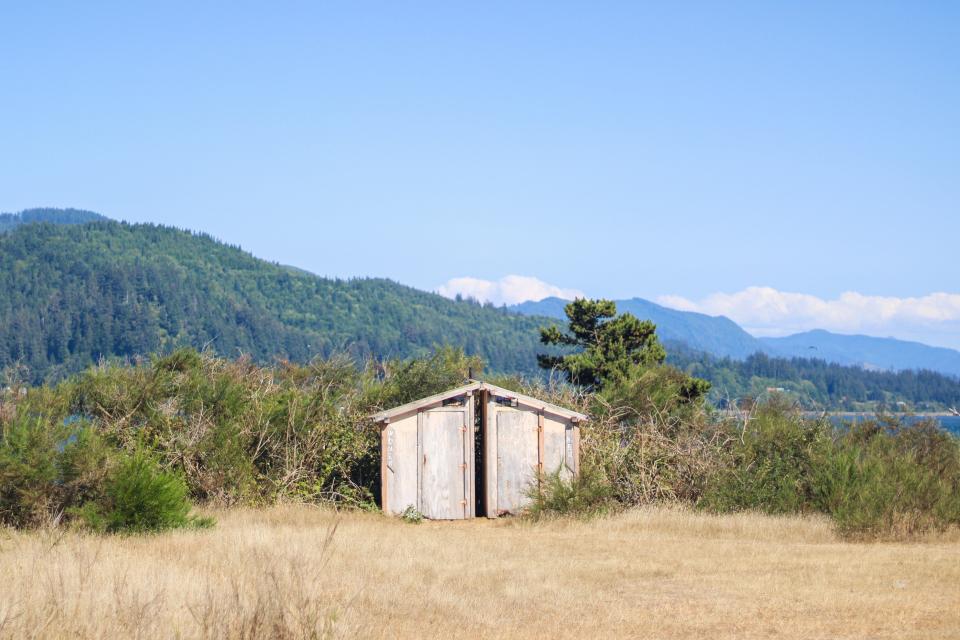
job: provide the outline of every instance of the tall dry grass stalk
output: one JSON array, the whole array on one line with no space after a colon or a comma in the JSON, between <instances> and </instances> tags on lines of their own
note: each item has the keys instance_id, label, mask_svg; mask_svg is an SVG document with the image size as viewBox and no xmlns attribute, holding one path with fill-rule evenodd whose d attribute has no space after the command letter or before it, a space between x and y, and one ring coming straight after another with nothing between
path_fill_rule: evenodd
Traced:
<instances>
[{"instance_id":1,"label":"tall dry grass stalk","mask_svg":"<svg viewBox=\"0 0 960 640\"><path fill-rule=\"evenodd\" d=\"M955 535L906 544L855 544L838 541L826 519L747 515L709 516L680 509L646 508L591 522L472 521L410 525L374 514L332 512L300 506L215 512L220 525L212 531L179 531L151 537L99 537L53 530L31 533L7 531L0 534L0 638L252 638L631 637L726 638L741 637L901 638L960 637L960 539Z\"/></svg>"}]
</instances>

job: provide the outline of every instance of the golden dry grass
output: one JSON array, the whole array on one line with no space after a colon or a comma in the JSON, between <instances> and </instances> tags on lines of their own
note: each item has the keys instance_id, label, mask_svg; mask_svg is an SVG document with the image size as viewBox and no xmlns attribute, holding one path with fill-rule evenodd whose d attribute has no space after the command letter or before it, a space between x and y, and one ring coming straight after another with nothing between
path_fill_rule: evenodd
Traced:
<instances>
[{"instance_id":1,"label":"golden dry grass","mask_svg":"<svg viewBox=\"0 0 960 640\"><path fill-rule=\"evenodd\" d=\"M178 532L152 537L100 537L63 532L0 533L0 636L57 638L288 637L551 637L713 638L738 637L851 638L960 638L960 540L947 538L919 543L858 544L838 541L825 520L744 515L719 517L663 508L640 510L592 522L556 522L533 525L515 521L408 524L373 514L342 514L301 506L221 512L214 530Z\"/></svg>"}]
</instances>

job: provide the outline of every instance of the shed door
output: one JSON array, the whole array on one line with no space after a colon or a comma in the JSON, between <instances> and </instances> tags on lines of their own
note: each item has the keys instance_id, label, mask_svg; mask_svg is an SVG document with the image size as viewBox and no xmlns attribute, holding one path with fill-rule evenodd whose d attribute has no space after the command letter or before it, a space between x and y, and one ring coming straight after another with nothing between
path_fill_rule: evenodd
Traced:
<instances>
[{"instance_id":1,"label":"shed door","mask_svg":"<svg viewBox=\"0 0 960 640\"><path fill-rule=\"evenodd\" d=\"M465 408L456 410L442 409L427 411L421 414L420 435L420 489L421 503L420 510L424 516L433 519L462 519L466 517L469 494L467 476L469 469L467 462L467 425L473 424L467 420L469 412Z\"/></svg>"},{"instance_id":2,"label":"shed door","mask_svg":"<svg viewBox=\"0 0 960 640\"><path fill-rule=\"evenodd\" d=\"M539 457L538 416L535 412L497 407L495 411L496 419L497 456L497 510L501 513L505 512L516 513L528 504L527 492L536 480Z\"/></svg>"}]
</instances>

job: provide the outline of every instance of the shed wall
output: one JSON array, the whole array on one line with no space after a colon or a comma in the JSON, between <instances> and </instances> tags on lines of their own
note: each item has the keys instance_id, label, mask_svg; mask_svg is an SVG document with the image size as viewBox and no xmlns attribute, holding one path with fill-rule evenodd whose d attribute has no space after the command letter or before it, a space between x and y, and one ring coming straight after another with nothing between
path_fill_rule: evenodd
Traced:
<instances>
[{"instance_id":1,"label":"shed wall","mask_svg":"<svg viewBox=\"0 0 960 640\"><path fill-rule=\"evenodd\" d=\"M551 474L560 471L561 477L568 478L573 475L573 460L567 460L567 435L569 429L572 438L572 424L565 420L547 414L544 418L544 449L543 470L544 474Z\"/></svg>"},{"instance_id":2,"label":"shed wall","mask_svg":"<svg viewBox=\"0 0 960 640\"><path fill-rule=\"evenodd\" d=\"M521 510L527 503L526 491L536 479L539 459L538 428L538 414L530 411L498 407L495 414L497 449L497 513L515 513Z\"/></svg>"},{"instance_id":3,"label":"shed wall","mask_svg":"<svg viewBox=\"0 0 960 640\"><path fill-rule=\"evenodd\" d=\"M418 501L417 480L418 469L417 458L417 414L415 413L396 422L386 425L387 441L387 504L385 510L392 514L401 514L409 505L419 509Z\"/></svg>"}]
</instances>

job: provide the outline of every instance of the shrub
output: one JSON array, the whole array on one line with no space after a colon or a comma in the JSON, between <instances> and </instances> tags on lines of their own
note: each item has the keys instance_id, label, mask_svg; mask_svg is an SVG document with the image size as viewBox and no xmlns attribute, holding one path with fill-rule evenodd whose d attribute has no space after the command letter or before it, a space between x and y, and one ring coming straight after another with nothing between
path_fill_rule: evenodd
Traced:
<instances>
[{"instance_id":1,"label":"shrub","mask_svg":"<svg viewBox=\"0 0 960 640\"><path fill-rule=\"evenodd\" d=\"M710 483L700 503L705 508L715 511L757 510L777 514L810 511L813 507L813 497L815 492L813 471L831 448L829 425L822 421L806 421L796 408L777 402L771 402L758 406L739 434L732 434L726 460Z\"/></svg>"},{"instance_id":2,"label":"shrub","mask_svg":"<svg viewBox=\"0 0 960 640\"><path fill-rule=\"evenodd\" d=\"M960 441L930 423L907 425L887 420L854 425L838 435L833 448L821 460L813 473L817 507L832 517L842 533L855 536L904 536L960 524Z\"/></svg>"},{"instance_id":3,"label":"shrub","mask_svg":"<svg viewBox=\"0 0 960 640\"><path fill-rule=\"evenodd\" d=\"M591 421L582 428L581 458L584 466L596 468L606 477L617 501L630 506L667 501L695 502L700 498L721 460L720 449L724 434L712 420L701 401L689 401L678 396L678 387L686 379L667 367L655 367L636 379L609 387L601 394L592 396L588 405Z\"/></svg>"},{"instance_id":4,"label":"shrub","mask_svg":"<svg viewBox=\"0 0 960 640\"><path fill-rule=\"evenodd\" d=\"M58 480L58 444L66 438L66 429L51 428L43 418L24 414L15 415L11 421L3 423L0 430L0 521L10 526L23 527L38 526L58 517L61 510L61 499Z\"/></svg>"},{"instance_id":5,"label":"shrub","mask_svg":"<svg viewBox=\"0 0 960 640\"><path fill-rule=\"evenodd\" d=\"M886 417L833 429L826 422L805 420L794 408L776 401L755 406L752 417L737 431L733 428L718 471L711 479L699 506L715 511L757 510L769 513L821 512L831 517L842 535L873 538L910 535L960 524L960 441L934 424L923 422L908 426Z\"/></svg>"},{"instance_id":6,"label":"shrub","mask_svg":"<svg viewBox=\"0 0 960 640\"><path fill-rule=\"evenodd\" d=\"M408 505L401 514L401 519L405 522L413 524L420 524L424 520L424 516L412 505Z\"/></svg>"},{"instance_id":7,"label":"shrub","mask_svg":"<svg viewBox=\"0 0 960 640\"><path fill-rule=\"evenodd\" d=\"M86 503L75 512L93 530L113 533L122 532L153 532L188 526L212 526L212 520L190 517L191 504L187 498L188 489L182 479L160 468L156 461L144 453L138 451L122 460L108 477L102 496L98 501Z\"/></svg>"},{"instance_id":8,"label":"shrub","mask_svg":"<svg viewBox=\"0 0 960 640\"><path fill-rule=\"evenodd\" d=\"M383 368L386 375L379 393L378 404L389 407L396 406L464 384L472 370L475 377L482 373L483 360L476 356L466 356L461 349L446 346L438 349L429 357L389 362Z\"/></svg>"},{"instance_id":9,"label":"shrub","mask_svg":"<svg viewBox=\"0 0 960 640\"><path fill-rule=\"evenodd\" d=\"M115 464L119 454L92 426L83 422L73 422L74 428L58 457L58 487L63 508L68 509L74 506L101 499L108 478Z\"/></svg>"},{"instance_id":10,"label":"shrub","mask_svg":"<svg viewBox=\"0 0 960 640\"><path fill-rule=\"evenodd\" d=\"M36 527L58 522L63 517L79 519L98 531L151 531L174 527L208 523L189 517L190 506L184 481L158 468L154 460L141 453L128 456L109 443L85 420L48 419L24 405L10 421L0 424L0 523L18 527Z\"/></svg>"},{"instance_id":11,"label":"shrub","mask_svg":"<svg viewBox=\"0 0 960 640\"><path fill-rule=\"evenodd\" d=\"M608 512L616 507L611 488L602 474L592 469L583 469L579 475L572 477L565 477L559 469L533 482L526 492L531 503L524 515L534 520L563 516L586 518L594 517Z\"/></svg>"},{"instance_id":12,"label":"shrub","mask_svg":"<svg viewBox=\"0 0 960 640\"><path fill-rule=\"evenodd\" d=\"M246 359L226 360L192 352L178 352L151 365L100 367L80 375L73 388L72 411L89 414L107 438L126 451L144 447L153 453L165 468L179 470L193 499L221 505L256 504L281 498L340 502L359 506L372 503L378 466L373 461L378 440L364 417L378 408L371 388L372 371L363 371L344 358L319 359L307 365L281 363L271 368L256 366Z\"/></svg>"}]
</instances>

